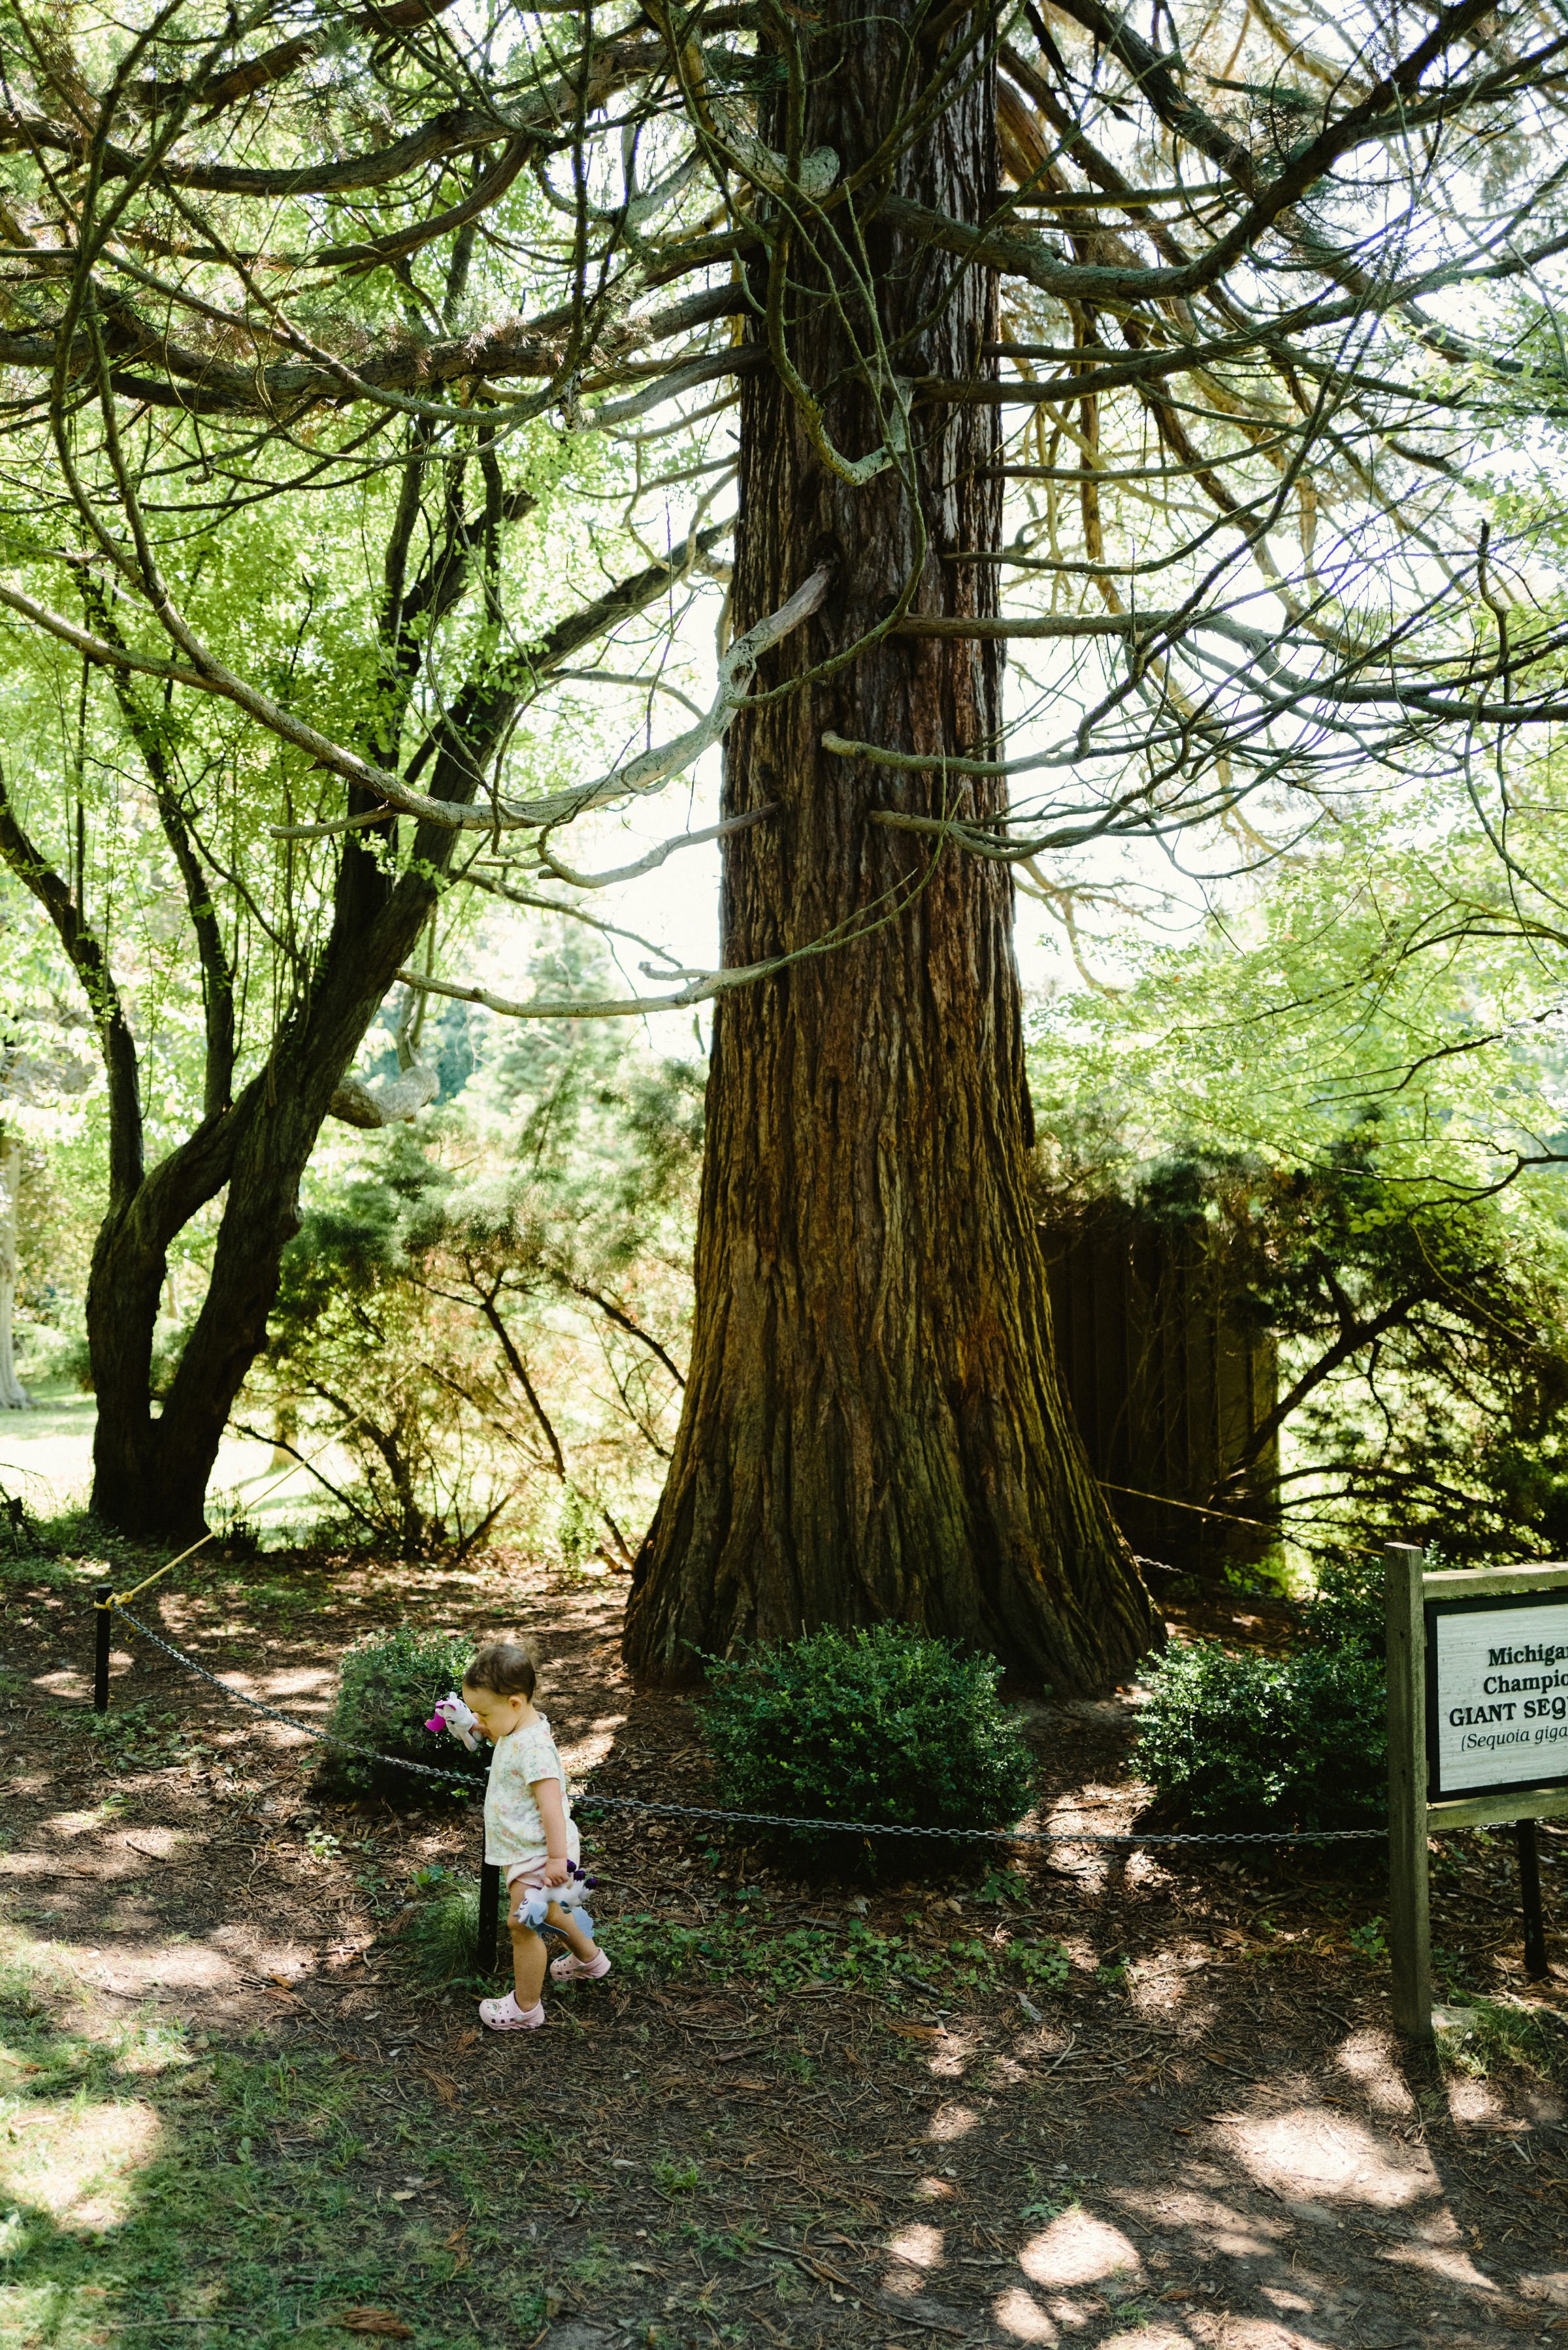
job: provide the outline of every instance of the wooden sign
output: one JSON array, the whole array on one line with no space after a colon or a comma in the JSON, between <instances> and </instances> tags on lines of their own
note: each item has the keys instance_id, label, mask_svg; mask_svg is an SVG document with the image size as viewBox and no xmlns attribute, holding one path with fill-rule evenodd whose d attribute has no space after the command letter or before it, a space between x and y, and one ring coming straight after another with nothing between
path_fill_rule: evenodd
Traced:
<instances>
[{"instance_id":1,"label":"wooden sign","mask_svg":"<svg viewBox=\"0 0 1568 2350\"><path fill-rule=\"evenodd\" d=\"M1532 1825L1539 1817L1568 1812L1568 1565L1428 1573L1420 1550L1390 1544L1386 1554L1387 1617L1390 1932L1395 2022L1409 2037L1427 2040L1432 2035L1428 1899L1428 1837L1441 1829L1515 1823L1525 1898L1527 1964L1532 1974L1545 1970Z\"/></svg>"},{"instance_id":2,"label":"wooden sign","mask_svg":"<svg viewBox=\"0 0 1568 2350\"><path fill-rule=\"evenodd\" d=\"M1469 1598L1425 1598L1428 1799L1568 1784L1568 1590Z\"/></svg>"}]
</instances>

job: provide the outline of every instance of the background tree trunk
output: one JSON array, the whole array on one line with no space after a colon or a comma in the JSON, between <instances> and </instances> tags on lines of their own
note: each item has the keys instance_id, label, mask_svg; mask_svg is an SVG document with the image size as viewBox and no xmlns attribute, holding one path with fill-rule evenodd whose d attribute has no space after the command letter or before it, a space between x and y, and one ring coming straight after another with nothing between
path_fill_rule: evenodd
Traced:
<instances>
[{"instance_id":1,"label":"background tree trunk","mask_svg":"<svg viewBox=\"0 0 1568 2350\"><path fill-rule=\"evenodd\" d=\"M995 644L887 638L805 691L742 713L728 740L724 815L774 802L777 816L725 842L724 962L740 965L804 946L848 921L865 936L720 1003L711 1070L692 1361L670 1480L634 1574L626 1653L639 1674L667 1683L694 1677L700 1655L817 1626L900 1619L992 1651L1033 1679L1075 1690L1103 1685L1158 1638L1158 1620L1080 1452L1054 1375L1046 1280L1025 1191L1024 1156L1031 1140L1009 869L876 825L877 809L986 816L1002 805L1001 786L907 774L826 754L823 732L910 750L997 756L1002 658ZM824 462L777 370L744 379L734 627L744 630L826 562L835 585L822 615L763 665L763 689L855 641L892 613L912 574L916 611L970 615L994 610L994 568L963 557L997 547L1002 516L995 410L981 404L915 408L909 465L857 488ZM997 330L994 277L903 238L871 213L865 240L882 338L898 376L971 377ZM804 148L833 147L846 175L873 150L938 61L912 54L909 0L869 16L837 0L813 41ZM873 320L844 268L818 276L796 248L791 356L821 400L828 441L853 460L885 438L866 379ZM959 69L939 113L898 161L891 192L962 220L980 219L997 199L994 78ZM831 218L850 251L854 236L842 209Z\"/></svg>"},{"instance_id":2,"label":"background tree trunk","mask_svg":"<svg viewBox=\"0 0 1568 2350\"><path fill-rule=\"evenodd\" d=\"M17 1201L22 1165L21 1145L16 1134L0 1128L0 1409L27 1409L32 1402L16 1372L15 1358L15 1309L19 1274L17 1242Z\"/></svg>"}]
</instances>

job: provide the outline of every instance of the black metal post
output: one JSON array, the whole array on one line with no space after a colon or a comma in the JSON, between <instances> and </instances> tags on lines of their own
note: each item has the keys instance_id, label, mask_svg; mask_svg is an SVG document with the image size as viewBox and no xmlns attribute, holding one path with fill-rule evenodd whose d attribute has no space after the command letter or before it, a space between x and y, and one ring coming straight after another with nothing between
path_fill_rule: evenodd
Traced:
<instances>
[{"instance_id":1,"label":"black metal post","mask_svg":"<svg viewBox=\"0 0 1568 2350\"><path fill-rule=\"evenodd\" d=\"M1542 1899L1537 1829L1535 1819L1521 1819L1514 1825L1519 1860L1521 1902L1523 1913L1525 1972L1530 1980L1543 1980L1549 1973Z\"/></svg>"},{"instance_id":2,"label":"black metal post","mask_svg":"<svg viewBox=\"0 0 1568 2350\"><path fill-rule=\"evenodd\" d=\"M94 1710L99 1713L108 1712L109 1699L109 1667L111 1638L111 1612L108 1604L112 1595L113 1586L106 1583L94 1587L96 1632L94 1696Z\"/></svg>"},{"instance_id":3,"label":"black metal post","mask_svg":"<svg viewBox=\"0 0 1568 2350\"><path fill-rule=\"evenodd\" d=\"M478 1932L478 1953L480 1969L485 1972L493 1970L496 1962L502 1872L499 1866L483 1862L481 1872Z\"/></svg>"}]
</instances>

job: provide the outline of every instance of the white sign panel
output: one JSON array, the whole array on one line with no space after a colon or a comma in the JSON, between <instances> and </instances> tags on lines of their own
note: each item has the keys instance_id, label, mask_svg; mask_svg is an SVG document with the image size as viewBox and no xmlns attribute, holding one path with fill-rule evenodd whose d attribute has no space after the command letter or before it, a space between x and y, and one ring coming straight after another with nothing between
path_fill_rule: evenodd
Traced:
<instances>
[{"instance_id":1,"label":"white sign panel","mask_svg":"<svg viewBox=\"0 0 1568 2350\"><path fill-rule=\"evenodd\" d=\"M1428 1607L1428 1713L1430 1795L1442 1797L1568 1781L1568 1596L1550 1600Z\"/></svg>"}]
</instances>

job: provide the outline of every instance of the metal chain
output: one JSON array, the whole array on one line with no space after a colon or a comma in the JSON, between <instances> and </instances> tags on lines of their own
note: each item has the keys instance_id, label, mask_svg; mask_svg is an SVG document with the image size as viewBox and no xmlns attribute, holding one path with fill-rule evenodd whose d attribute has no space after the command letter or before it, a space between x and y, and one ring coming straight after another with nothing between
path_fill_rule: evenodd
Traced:
<instances>
[{"instance_id":1,"label":"metal chain","mask_svg":"<svg viewBox=\"0 0 1568 2350\"><path fill-rule=\"evenodd\" d=\"M942 1842L967 1841L1002 1843L1145 1846L1295 1844L1386 1838L1386 1827L1284 1832L1142 1833L996 1830L908 1825L711 1809L574 1793L574 1804L742 1825L814 1829L849 1834L931 1838Z\"/></svg>"},{"instance_id":2,"label":"metal chain","mask_svg":"<svg viewBox=\"0 0 1568 2350\"><path fill-rule=\"evenodd\" d=\"M151 1644L232 1699L313 1740L340 1751L427 1777L457 1782L473 1790L483 1783L477 1773L452 1771L383 1753L341 1739L301 1722L226 1682L140 1621L112 1599L107 1603L111 1615L119 1617Z\"/></svg>"},{"instance_id":3,"label":"metal chain","mask_svg":"<svg viewBox=\"0 0 1568 2350\"><path fill-rule=\"evenodd\" d=\"M573 1807L778 1828L807 1829L875 1836L925 1838L942 1842L1113 1846L1280 1846L1385 1839L1387 1832L1384 1826L1315 1831L1174 1833L1034 1831L930 1827L722 1810L573 1791ZM111 1600L109 1608L154 1646L232 1699L312 1740L345 1752L426 1777L454 1782L474 1790L480 1783L475 1773L441 1769L365 1748L299 1721L223 1680Z\"/></svg>"}]
</instances>

